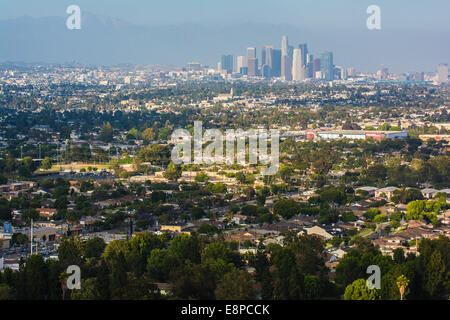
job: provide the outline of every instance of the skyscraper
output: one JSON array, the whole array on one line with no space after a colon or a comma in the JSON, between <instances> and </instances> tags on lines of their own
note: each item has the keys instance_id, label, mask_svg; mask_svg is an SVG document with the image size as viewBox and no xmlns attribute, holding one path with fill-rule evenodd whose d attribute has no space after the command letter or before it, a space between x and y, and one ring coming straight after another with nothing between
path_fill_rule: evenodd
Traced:
<instances>
[{"instance_id":1,"label":"skyscraper","mask_svg":"<svg viewBox=\"0 0 450 320\"><path fill-rule=\"evenodd\" d=\"M304 72L302 72L303 67L302 62L302 53L301 49L300 49L295 48L293 52L292 74L292 80L295 81L300 81L304 80Z\"/></svg>"},{"instance_id":2,"label":"skyscraper","mask_svg":"<svg viewBox=\"0 0 450 320\"><path fill-rule=\"evenodd\" d=\"M313 55L308 53L307 56L306 73L306 77L309 78L313 78L314 73L313 70L313 62L314 58Z\"/></svg>"},{"instance_id":3,"label":"skyscraper","mask_svg":"<svg viewBox=\"0 0 450 320\"><path fill-rule=\"evenodd\" d=\"M321 55L320 64L321 64L320 68L325 80L330 81L334 80L334 75L333 70L334 72L333 57L333 53L331 52L325 52Z\"/></svg>"},{"instance_id":4,"label":"skyscraper","mask_svg":"<svg viewBox=\"0 0 450 320\"><path fill-rule=\"evenodd\" d=\"M280 59L282 59L281 64L281 70L282 78L287 81L291 81L292 79L292 65L290 56L286 55L285 55Z\"/></svg>"},{"instance_id":5,"label":"skyscraper","mask_svg":"<svg viewBox=\"0 0 450 320\"><path fill-rule=\"evenodd\" d=\"M237 73L241 73L241 68L243 68L247 67L247 60L245 56L238 56L237 58L237 62L236 71Z\"/></svg>"},{"instance_id":6,"label":"skyscraper","mask_svg":"<svg viewBox=\"0 0 450 320\"><path fill-rule=\"evenodd\" d=\"M281 47L281 76L284 80L291 81L292 79L292 62L293 48L288 44L288 40L287 36L283 36L282 38Z\"/></svg>"},{"instance_id":7,"label":"skyscraper","mask_svg":"<svg viewBox=\"0 0 450 320\"><path fill-rule=\"evenodd\" d=\"M316 72L321 70L321 63L319 58L315 58L317 59L313 59L313 74L315 75Z\"/></svg>"},{"instance_id":8,"label":"skyscraper","mask_svg":"<svg viewBox=\"0 0 450 320\"><path fill-rule=\"evenodd\" d=\"M254 58L248 58L248 75L251 76L256 76L258 73L258 59Z\"/></svg>"},{"instance_id":9,"label":"skyscraper","mask_svg":"<svg viewBox=\"0 0 450 320\"><path fill-rule=\"evenodd\" d=\"M387 80L388 78L388 68L383 68L377 71L377 79L380 80Z\"/></svg>"},{"instance_id":10,"label":"skyscraper","mask_svg":"<svg viewBox=\"0 0 450 320\"><path fill-rule=\"evenodd\" d=\"M247 58L256 58L256 48L252 47L248 47L247 50Z\"/></svg>"},{"instance_id":11,"label":"skyscraper","mask_svg":"<svg viewBox=\"0 0 450 320\"><path fill-rule=\"evenodd\" d=\"M279 49L272 49L271 52L272 56L271 57L271 66L270 64L271 70L271 76L274 77L280 77L281 75L281 50Z\"/></svg>"},{"instance_id":12,"label":"skyscraper","mask_svg":"<svg viewBox=\"0 0 450 320\"><path fill-rule=\"evenodd\" d=\"M284 56L288 55L288 40L287 36L282 36L281 49L282 53L281 51L282 56Z\"/></svg>"},{"instance_id":13,"label":"skyscraper","mask_svg":"<svg viewBox=\"0 0 450 320\"><path fill-rule=\"evenodd\" d=\"M439 84L446 83L447 83L448 79L448 64L443 64L443 63L438 65L437 77L437 81Z\"/></svg>"},{"instance_id":14,"label":"skyscraper","mask_svg":"<svg viewBox=\"0 0 450 320\"><path fill-rule=\"evenodd\" d=\"M273 50L273 46L267 45L266 45L262 47L261 54L261 65L265 65L264 64L270 65L271 54L271 50Z\"/></svg>"},{"instance_id":15,"label":"skyscraper","mask_svg":"<svg viewBox=\"0 0 450 320\"><path fill-rule=\"evenodd\" d=\"M263 77L267 79L271 78L271 70L269 65L265 64L263 65L262 65L261 69L261 73Z\"/></svg>"},{"instance_id":16,"label":"skyscraper","mask_svg":"<svg viewBox=\"0 0 450 320\"><path fill-rule=\"evenodd\" d=\"M302 65L306 65L307 61L307 56L308 52L307 45L306 43L302 44L299 44L298 46L300 50L301 48L301 56L302 60L301 61Z\"/></svg>"},{"instance_id":17,"label":"skyscraper","mask_svg":"<svg viewBox=\"0 0 450 320\"><path fill-rule=\"evenodd\" d=\"M258 67L258 61L256 57L256 48L252 47L248 47L250 48L247 48L247 61L248 71L248 75L252 76L256 76L257 75Z\"/></svg>"},{"instance_id":18,"label":"skyscraper","mask_svg":"<svg viewBox=\"0 0 450 320\"><path fill-rule=\"evenodd\" d=\"M231 74L233 70L233 55L222 55L221 62L221 64L222 70L226 70L227 72L227 73Z\"/></svg>"}]
</instances>

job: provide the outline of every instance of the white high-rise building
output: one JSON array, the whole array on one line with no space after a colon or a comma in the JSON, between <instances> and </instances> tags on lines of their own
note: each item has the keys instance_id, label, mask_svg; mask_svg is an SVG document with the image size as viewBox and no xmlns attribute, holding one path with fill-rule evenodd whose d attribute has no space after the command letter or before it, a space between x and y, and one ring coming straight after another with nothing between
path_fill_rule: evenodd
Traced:
<instances>
[{"instance_id":1,"label":"white high-rise building","mask_svg":"<svg viewBox=\"0 0 450 320\"><path fill-rule=\"evenodd\" d=\"M281 48L282 52L282 56L287 56L288 54L288 41L287 36L282 36Z\"/></svg>"},{"instance_id":2,"label":"white high-rise building","mask_svg":"<svg viewBox=\"0 0 450 320\"><path fill-rule=\"evenodd\" d=\"M437 76L437 82L438 84L447 83L448 81L448 64L440 64L438 65Z\"/></svg>"},{"instance_id":3,"label":"white high-rise building","mask_svg":"<svg viewBox=\"0 0 450 320\"><path fill-rule=\"evenodd\" d=\"M236 72L239 73L240 73L241 68L243 68L247 67L247 60L245 56L239 56L237 57L237 61Z\"/></svg>"},{"instance_id":4,"label":"white high-rise building","mask_svg":"<svg viewBox=\"0 0 450 320\"><path fill-rule=\"evenodd\" d=\"M302 71L303 67L302 62L302 54L301 49L295 48L293 51L292 75L292 80L295 81L300 81L304 80L305 73L303 69L303 73Z\"/></svg>"}]
</instances>

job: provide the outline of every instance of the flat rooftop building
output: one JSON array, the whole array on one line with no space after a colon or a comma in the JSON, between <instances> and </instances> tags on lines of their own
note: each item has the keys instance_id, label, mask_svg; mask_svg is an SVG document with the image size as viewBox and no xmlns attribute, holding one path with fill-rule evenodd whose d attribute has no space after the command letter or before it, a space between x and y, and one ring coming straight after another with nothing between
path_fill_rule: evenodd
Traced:
<instances>
[{"instance_id":1,"label":"flat rooftop building","mask_svg":"<svg viewBox=\"0 0 450 320\"><path fill-rule=\"evenodd\" d=\"M377 131L355 130L344 130L322 131L318 131L308 130L306 133L306 138L312 140L317 139L332 140L346 138L351 140L360 139L365 140L371 138L375 140L380 141L384 139L403 138L407 137L407 131Z\"/></svg>"}]
</instances>

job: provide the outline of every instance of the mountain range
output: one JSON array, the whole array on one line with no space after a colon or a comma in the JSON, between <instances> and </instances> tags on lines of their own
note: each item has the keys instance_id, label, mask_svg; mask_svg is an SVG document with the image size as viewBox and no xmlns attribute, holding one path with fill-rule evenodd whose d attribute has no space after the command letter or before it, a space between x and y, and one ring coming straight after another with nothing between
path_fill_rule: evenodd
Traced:
<instances>
[{"instance_id":1,"label":"mountain range","mask_svg":"<svg viewBox=\"0 0 450 320\"><path fill-rule=\"evenodd\" d=\"M282 35L288 35L290 44L297 47L298 43L308 42L309 51L317 57L324 51L332 51L334 55L334 64L348 67L355 67L360 71L374 72L384 65L394 72L421 71L434 71L438 63L449 62L450 43L447 32L431 32L421 29L390 30L386 29L371 31L364 27L353 29L335 27L333 30L299 27L287 24L277 25L266 23L247 23L224 25L205 25L192 23L186 24L153 26L137 25L113 18L82 12L81 30L69 30L66 26L66 17L41 17L37 18L28 16L0 21L0 62L62 63L73 62L100 65L110 65L122 63L172 65L182 66L189 62L195 61L215 68L222 54L246 55L246 47L256 47L258 56L263 45L272 45L276 48L280 48Z\"/></svg>"}]
</instances>

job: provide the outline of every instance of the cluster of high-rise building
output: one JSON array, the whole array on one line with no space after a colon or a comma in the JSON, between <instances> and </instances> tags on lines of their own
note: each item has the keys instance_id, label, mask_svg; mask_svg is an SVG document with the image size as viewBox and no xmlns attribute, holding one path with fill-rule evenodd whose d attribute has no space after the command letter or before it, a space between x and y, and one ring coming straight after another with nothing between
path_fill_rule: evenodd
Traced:
<instances>
[{"instance_id":1,"label":"cluster of high-rise building","mask_svg":"<svg viewBox=\"0 0 450 320\"><path fill-rule=\"evenodd\" d=\"M267 79L276 78L288 81L322 80L327 81L352 79L359 78L364 78L381 81L399 81L432 82L436 84L444 84L449 83L448 76L448 64L439 64L437 72L430 75L423 72L418 72L398 74L390 74L387 67L383 67L378 70L376 74L361 74L357 75L355 69L351 67L347 68L335 65L333 59L333 52L324 52L319 56L315 56L308 51L308 47L306 43L301 43L296 47L289 44L287 36L283 36L281 40L281 49L277 49L270 45L264 45L261 49L259 56L255 47L247 47L246 56L237 56L236 61L231 54L222 55L220 62L218 64L218 71L223 74L236 74L245 75L251 77L259 77Z\"/></svg>"},{"instance_id":2,"label":"cluster of high-rise building","mask_svg":"<svg viewBox=\"0 0 450 320\"><path fill-rule=\"evenodd\" d=\"M316 58L308 51L307 43L300 43L297 48L289 45L287 36L283 36L281 42L281 49L277 49L270 45L266 45L261 48L260 59L258 59L257 50L255 47L247 47L247 56L237 56L236 62L236 66L233 65L234 61L233 55L222 55L221 60L218 65L219 71L230 74L234 72L244 75L253 76L258 76L266 78L280 78L289 81L303 81L307 79L321 79L331 81L335 79L346 79L348 75L349 71L343 68L337 67L333 64L333 52L323 52L320 57Z\"/></svg>"}]
</instances>

